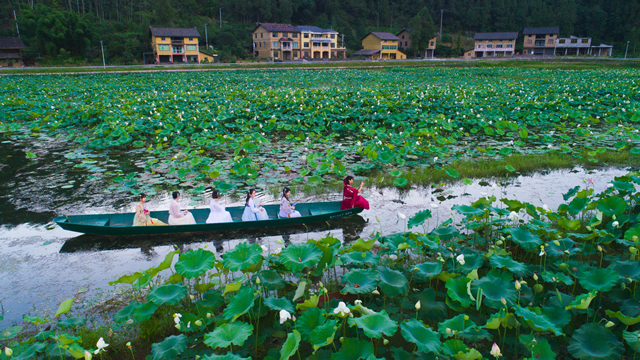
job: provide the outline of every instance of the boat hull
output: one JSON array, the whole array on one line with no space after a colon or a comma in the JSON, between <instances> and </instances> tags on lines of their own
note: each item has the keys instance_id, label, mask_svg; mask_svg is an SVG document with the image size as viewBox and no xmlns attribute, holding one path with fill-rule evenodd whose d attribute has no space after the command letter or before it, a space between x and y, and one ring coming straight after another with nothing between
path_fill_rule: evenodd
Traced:
<instances>
[{"instance_id":1,"label":"boat hull","mask_svg":"<svg viewBox=\"0 0 640 360\"><path fill-rule=\"evenodd\" d=\"M245 207L228 207L227 211L231 213L234 222L209 224L205 223L210 211L209 209L198 209L190 210L196 220L197 224L189 225L143 226L132 226L134 213L97 214L93 215L73 215L56 217L54 221L63 229L86 234L99 235L117 235L121 236L202 232L222 231L268 227L296 225L333 220L357 214L363 211L362 207L344 210L340 210L340 201L297 204L296 208L303 216L295 218L278 218L279 205L268 205L264 207L269 216L269 220L255 221L242 221L241 218ZM168 222L168 211L151 211L150 216L166 223Z\"/></svg>"}]
</instances>

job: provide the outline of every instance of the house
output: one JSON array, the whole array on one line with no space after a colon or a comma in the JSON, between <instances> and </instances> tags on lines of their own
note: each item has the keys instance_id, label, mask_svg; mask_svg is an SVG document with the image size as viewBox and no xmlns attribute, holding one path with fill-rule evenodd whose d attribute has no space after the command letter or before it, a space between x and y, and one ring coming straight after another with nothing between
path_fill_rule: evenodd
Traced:
<instances>
[{"instance_id":1,"label":"house","mask_svg":"<svg viewBox=\"0 0 640 360\"><path fill-rule=\"evenodd\" d=\"M612 45L601 44L598 46L592 46L592 38L586 37L581 37L571 36L567 38L556 38L556 50L555 54L558 56L581 55L606 56L611 56L612 52Z\"/></svg>"},{"instance_id":2,"label":"house","mask_svg":"<svg viewBox=\"0 0 640 360\"><path fill-rule=\"evenodd\" d=\"M266 59L270 58L284 60L297 60L301 58L300 30L289 24L258 23L256 27L252 32L253 47L253 53L256 58L261 58Z\"/></svg>"},{"instance_id":3,"label":"house","mask_svg":"<svg viewBox=\"0 0 640 360\"><path fill-rule=\"evenodd\" d=\"M464 58L476 58L499 57L510 57L514 55L515 44L518 37L518 32L496 32L492 33L476 33L474 36L474 49L465 52Z\"/></svg>"},{"instance_id":4,"label":"house","mask_svg":"<svg viewBox=\"0 0 640 360\"><path fill-rule=\"evenodd\" d=\"M297 26L296 28L301 32L301 57L304 58L320 59L339 58L346 58L346 49L343 44L338 43L339 32L328 29L324 29L314 26Z\"/></svg>"},{"instance_id":5,"label":"house","mask_svg":"<svg viewBox=\"0 0 640 360\"><path fill-rule=\"evenodd\" d=\"M26 47L20 38L16 37L0 37L0 67L20 67L24 65L22 58L21 50Z\"/></svg>"},{"instance_id":6,"label":"house","mask_svg":"<svg viewBox=\"0 0 640 360\"><path fill-rule=\"evenodd\" d=\"M523 54L527 55L542 56L553 56L555 53L556 41L559 31L559 27L539 27L535 28L524 28L523 33L524 37Z\"/></svg>"},{"instance_id":7,"label":"house","mask_svg":"<svg viewBox=\"0 0 640 360\"><path fill-rule=\"evenodd\" d=\"M157 63L178 63L195 62L199 63L201 59L198 42L200 35L196 28L172 28L150 27L151 42L153 50L154 57Z\"/></svg>"},{"instance_id":8,"label":"house","mask_svg":"<svg viewBox=\"0 0 640 360\"><path fill-rule=\"evenodd\" d=\"M599 46L591 46L590 53L591 55L598 56L612 56L612 50L613 46L604 44L601 43Z\"/></svg>"},{"instance_id":9,"label":"house","mask_svg":"<svg viewBox=\"0 0 640 360\"><path fill-rule=\"evenodd\" d=\"M412 44L410 30L408 29L404 29L396 35L399 39L399 49L405 53L411 49ZM433 58L435 50L436 44L436 37L430 39L424 52L421 51L419 55L420 57L429 58Z\"/></svg>"},{"instance_id":10,"label":"house","mask_svg":"<svg viewBox=\"0 0 640 360\"><path fill-rule=\"evenodd\" d=\"M398 49L400 39L396 36L387 32L371 32L362 39L363 49L356 52L353 56L361 56L368 59L374 60L385 59L383 60L392 59L406 59L406 55Z\"/></svg>"}]
</instances>

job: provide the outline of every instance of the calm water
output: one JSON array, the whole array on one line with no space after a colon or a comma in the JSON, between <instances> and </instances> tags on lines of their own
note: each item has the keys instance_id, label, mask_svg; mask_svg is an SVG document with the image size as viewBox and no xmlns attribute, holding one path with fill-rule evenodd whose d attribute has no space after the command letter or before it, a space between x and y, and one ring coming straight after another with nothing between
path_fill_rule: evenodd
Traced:
<instances>
[{"instance_id":1,"label":"calm water","mask_svg":"<svg viewBox=\"0 0 640 360\"><path fill-rule=\"evenodd\" d=\"M372 209L356 216L327 223L295 227L265 229L254 232L229 232L220 234L155 236L117 239L83 235L55 227L48 231L47 226L57 214L71 214L133 211L135 205L128 194L112 194L107 188L109 184L83 181L87 174L59 165L61 150L54 147L41 150L38 161L25 161L23 149L10 143L1 143L0 149L0 300L5 311L0 330L21 321L24 315L38 315L52 318L60 302L72 297L77 299L73 312L77 313L115 295L120 288L107 285L122 275L146 269L159 264L175 244L183 250L206 247L220 255L242 241L255 242L273 249L283 246L277 240L300 242L330 234L344 242L349 242L361 237L366 238L382 228L384 234L404 231L404 223L398 220L397 212L410 216L429 207L435 213L428 226L435 227L437 219L441 222L452 216L461 219L461 214L451 214L450 207L456 204L469 204L485 193L492 194L492 188L478 179L471 185L417 188L401 192L395 189L365 188L364 195L369 199ZM509 197L555 208L562 203L562 193L577 185L585 185L583 179L594 179L595 192L603 191L610 180L626 173L626 169L608 169L590 172L580 169L574 169L520 177L508 180L493 192L498 198ZM169 208L169 194L155 196L149 203L150 210L164 210ZM320 197L295 194L294 199L305 201L322 201L339 198L338 194ZM260 197L263 203L274 203L279 200L263 193ZM243 205L241 201L229 200L229 206ZM74 180L74 188L60 188ZM433 203L440 205L435 211L429 206ZM487 180L490 185L500 181Z\"/></svg>"}]
</instances>

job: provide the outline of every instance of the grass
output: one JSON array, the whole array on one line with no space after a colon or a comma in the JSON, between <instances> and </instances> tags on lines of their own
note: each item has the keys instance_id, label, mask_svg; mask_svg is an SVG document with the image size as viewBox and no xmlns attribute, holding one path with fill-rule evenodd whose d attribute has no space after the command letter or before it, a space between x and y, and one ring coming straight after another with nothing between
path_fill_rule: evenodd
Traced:
<instances>
[{"instance_id":1,"label":"grass","mask_svg":"<svg viewBox=\"0 0 640 360\"><path fill-rule=\"evenodd\" d=\"M212 64L176 66L124 66L103 68L99 67L38 68L7 69L0 71L0 75L70 74L95 73L169 72L190 71L241 70L278 69L337 69L348 68L352 69L391 68L448 68L473 67L482 68L511 67L535 69L564 70L607 69L640 68L640 61L636 60L604 59L587 59L575 58L567 59L520 60L509 59L477 60L463 60L455 59L415 61L393 61L375 62L365 61L331 62L287 63L278 64L268 63L220 64Z\"/></svg>"}]
</instances>

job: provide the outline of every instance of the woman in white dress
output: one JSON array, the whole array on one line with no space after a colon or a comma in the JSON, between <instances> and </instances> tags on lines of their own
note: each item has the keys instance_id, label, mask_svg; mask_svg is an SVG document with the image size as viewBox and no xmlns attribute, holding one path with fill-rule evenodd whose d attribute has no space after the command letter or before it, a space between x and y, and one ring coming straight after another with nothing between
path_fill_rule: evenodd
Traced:
<instances>
[{"instance_id":1,"label":"woman in white dress","mask_svg":"<svg viewBox=\"0 0 640 360\"><path fill-rule=\"evenodd\" d=\"M181 211L178 201L180 200L180 193L176 191L172 193L173 200L170 206L168 224L171 225L186 225L197 224L192 214L187 210Z\"/></svg>"},{"instance_id":2,"label":"woman in white dress","mask_svg":"<svg viewBox=\"0 0 640 360\"><path fill-rule=\"evenodd\" d=\"M211 212L209 216L206 221L206 223L220 223L231 222L233 221L230 212L225 210L225 205L219 202L219 196L218 191L212 191L212 197L210 207Z\"/></svg>"},{"instance_id":3,"label":"woman in white dress","mask_svg":"<svg viewBox=\"0 0 640 360\"><path fill-rule=\"evenodd\" d=\"M283 194L280 207L279 216L282 218L288 218L301 217L300 212L296 211L294 206L291 205L289 198L291 194L290 189L286 186L283 190Z\"/></svg>"},{"instance_id":4,"label":"woman in white dress","mask_svg":"<svg viewBox=\"0 0 640 360\"><path fill-rule=\"evenodd\" d=\"M261 202L256 206L255 203L256 192L255 189L250 189L248 192L245 205L245 209L242 218L243 222L244 221L269 220L269 217Z\"/></svg>"}]
</instances>

